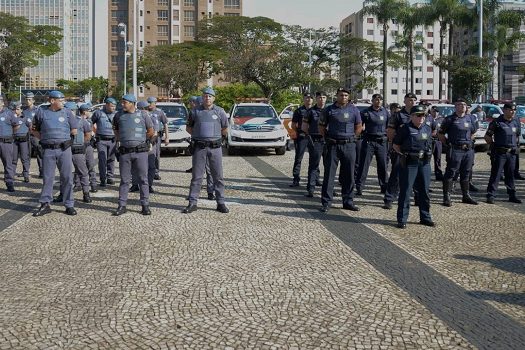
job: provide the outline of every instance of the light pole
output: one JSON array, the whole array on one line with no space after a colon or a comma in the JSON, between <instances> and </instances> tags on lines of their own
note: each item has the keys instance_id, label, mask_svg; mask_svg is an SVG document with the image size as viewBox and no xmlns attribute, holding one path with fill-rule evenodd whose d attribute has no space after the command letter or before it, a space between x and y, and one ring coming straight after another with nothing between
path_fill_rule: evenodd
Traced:
<instances>
[{"instance_id":1,"label":"light pole","mask_svg":"<svg viewBox=\"0 0 525 350\"><path fill-rule=\"evenodd\" d=\"M138 96L137 75L137 45L138 41L137 34L138 27L137 22L138 0L133 0L133 93L136 97Z\"/></svg>"},{"instance_id":2,"label":"light pole","mask_svg":"<svg viewBox=\"0 0 525 350\"><path fill-rule=\"evenodd\" d=\"M10 33L5 31L6 30L2 30L1 32L0 30L0 50L8 47L8 45L5 39ZM2 92L2 84L0 81L0 96Z\"/></svg>"},{"instance_id":3,"label":"light pole","mask_svg":"<svg viewBox=\"0 0 525 350\"><path fill-rule=\"evenodd\" d=\"M127 67L127 28L126 24L122 22L118 24L118 27L120 31L119 35L123 40L124 46L123 44L124 50L124 56L123 60L124 65L123 70L123 90L125 95L127 92L127 79L126 75Z\"/></svg>"}]
</instances>

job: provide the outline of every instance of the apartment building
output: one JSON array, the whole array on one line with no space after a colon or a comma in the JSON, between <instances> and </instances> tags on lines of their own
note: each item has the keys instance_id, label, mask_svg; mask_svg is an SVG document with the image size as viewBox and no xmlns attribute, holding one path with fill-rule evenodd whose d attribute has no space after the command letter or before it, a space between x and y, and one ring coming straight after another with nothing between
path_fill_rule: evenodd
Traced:
<instances>
[{"instance_id":1,"label":"apartment building","mask_svg":"<svg viewBox=\"0 0 525 350\"><path fill-rule=\"evenodd\" d=\"M414 53L414 93L421 99L434 100L439 98L439 68L432 63L433 58L439 56L439 22L429 26L421 26L416 29L416 35L424 40L419 41L428 53ZM394 68L388 67L387 77L388 91L382 91L383 76L382 71L375 74L378 82L377 88L363 91L358 94L359 99L371 100L371 96L375 93L381 93L387 103L397 102L402 103L407 90L407 71L410 67ZM383 37L382 27L374 16L366 14L361 10L343 19L340 24L340 31L342 35L348 35L376 42L382 47ZM355 67L346 67L340 66L340 82L349 87L353 86L361 79L351 73ZM394 47L396 35L403 33L402 25L394 21L389 24L387 47ZM443 71L442 88L444 94L443 99L447 99L446 93L447 81L447 73ZM445 51L448 44L445 42Z\"/></svg>"},{"instance_id":2,"label":"apartment building","mask_svg":"<svg viewBox=\"0 0 525 350\"><path fill-rule=\"evenodd\" d=\"M139 56L146 46L181 43L194 40L197 34L199 20L217 15L234 16L242 16L242 0L109 0L110 12L108 27L110 45L108 55L110 85L122 84L124 73L124 55L126 51L125 41L133 41L133 13L135 5L137 10L137 37ZM148 83L148 86L139 85L139 98L152 95L159 96L166 96L167 92ZM127 25L127 39L120 37L119 22ZM218 78L209 80L209 85L217 84ZM130 56L127 60L128 70L132 63Z\"/></svg>"},{"instance_id":3,"label":"apartment building","mask_svg":"<svg viewBox=\"0 0 525 350\"><path fill-rule=\"evenodd\" d=\"M103 42L107 29L107 18L94 17L95 12L107 13L107 1L87 0L34 0L30 1L2 0L0 4L0 11L27 18L32 25L54 25L63 29L63 38L60 44L61 50L55 55L40 59L37 67L27 68L22 79L22 90L45 91L56 88L57 79L82 80L94 76L107 76L108 72L107 55L107 41ZM97 37L97 45L93 44Z\"/></svg>"}]
</instances>

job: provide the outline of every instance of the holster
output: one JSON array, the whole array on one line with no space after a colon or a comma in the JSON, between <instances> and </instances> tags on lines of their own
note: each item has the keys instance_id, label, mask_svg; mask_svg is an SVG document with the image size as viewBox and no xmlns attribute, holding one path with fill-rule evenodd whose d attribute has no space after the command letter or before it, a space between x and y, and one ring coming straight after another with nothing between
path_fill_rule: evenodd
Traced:
<instances>
[{"instance_id":1,"label":"holster","mask_svg":"<svg viewBox=\"0 0 525 350\"><path fill-rule=\"evenodd\" d=\"M72 154L84 154L85 152L85 146L83 145L73 145L71 146L72 150Z\"/></svg>"}]
</instances>

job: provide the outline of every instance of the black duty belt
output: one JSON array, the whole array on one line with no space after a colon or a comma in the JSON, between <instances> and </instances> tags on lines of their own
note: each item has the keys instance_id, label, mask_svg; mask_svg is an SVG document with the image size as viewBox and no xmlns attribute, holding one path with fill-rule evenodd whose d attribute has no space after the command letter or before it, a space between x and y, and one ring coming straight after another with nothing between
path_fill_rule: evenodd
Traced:
<instances>
[{"instance_id":1,"label":"black duty belt","mask_svg":"<svg viewBox=\"0 0 525 350\"><path fill-rule=\"evenodd\" d=\"M119 149L119 153L121 154L136 153L140 153L149 151L149 147L148 143L144 143L134 147L128 147L120 146Z\"/></svg>"},{"instance_id":2,"label":"black duty belt","mask_svg":"<svg viewBox=\"0 0 525 350\"><path fill-rule=\"evenodd\" d=\"M451 145L452 148L458 150L470 150L472 148L472 144L460 144L458 145Z\"/></svg>"},{"instance_id":3,"label":"black duty belt","mask_svg":"<svg viewBox=\"0 0 525 350\"><path fill-rule=\"evenodd\" d=\"M70 140L68 140L58 144L46 144L40 143L42 149L60 149L65 150L71 146L72 145L72 141Z\"/></svg>"},{"instance_id":4,"label":"black duty belt","mask_svg":"<svg viewBox=\"0 0 525 350\"><path fill-rule=\"evenodd\" d=\"M371 141L378 142L386 142L387 140L387 139L386 135L369 135L365 134L364 137L364 139Z\"/></svg>"},{"instance_id":5,"label":"black duty belt","mask_svg":"<svg viewBox=\"0 0 525 350\"><path fill-rule=\"evenodd\" d=\"M0 142L3 143L11 143L13 142L13 138L0 138Z\"/></svg>"},{"instance_id":6,"label":"black duty belt","mask_svg":"<svg viewBox=\"0 0 525 350\"><path fill-rule=\"evenodd\" d=\"M311 138L313 142L324 142L324 137L320 135L310 135Z\"/></svg>"},{"instance_id":7,"label":"black duty belt","mask_svg":"<svg viewBox=\"0 0 525 350\"><path fill-rule=\"evenodd\" d=\"M403 154L408 158L406 159L415 160L425 160L430 159L431 155L431 153L430 151L424 152L426 151L421 151L417 152L408 152Z\"/></svg>"},{"instance_id":8,"label":"black duty belt","mask_svg":"<svg viewBox=\"0 0 525 350\"><path fill-rule=\"evenodd\" d=\"M99 140L108 141L114 141L115 139L115 137L113 136L97 135L97 138L101 139Z\"/></svg>"},{"instance_id":9,"label":"black duty belt","mask_svg":"<svg viewBox=\"0 0 525 350\"><path fill-rule=\"evenodd\" d=\"M22 136L15 136L14 141L19 142L27 142L28 140L28 136L26 135Z\"/></svg>"},{"instance_id":10,"label":"black duty belt","mask_svg":"<svg viewBox=\"0 0 525 350\"><path fill-rule=\"evenodd\" d=\"M195 140L194 142L196 147L203 148L208 148L206 147L215 148L220 148L222 145L222 140L208 141Z\"/></svg>"},{"instance_id":11,"label":"black duty belt","mask_svg":"<svg viewBox=\"0 0 525 350\"><path fill-rule=\"evenodd\" d=\"M355 138L351 137L353 138L345 139L337 139L327 138L326 141L329 144L333 144L331 145L338 144L342 144L353 143L355 142Z\"/></svg>"},{"instance_id":12,"label":"black duty belt","mask_svg":"<svg viewBox=\"0 0 525 350\"><path fill-rule=\"evenodd\" d=\"M497 154L505 154L509 153L514 154L517 152L516 148L506 147L496 147L495 150Z\"/></svg>"}]
</instances>

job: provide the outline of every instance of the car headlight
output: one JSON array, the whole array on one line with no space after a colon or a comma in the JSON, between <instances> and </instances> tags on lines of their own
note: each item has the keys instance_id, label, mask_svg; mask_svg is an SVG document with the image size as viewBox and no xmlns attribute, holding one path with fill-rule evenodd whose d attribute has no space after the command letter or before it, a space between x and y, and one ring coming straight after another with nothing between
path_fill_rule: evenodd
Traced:
<instances>
[{"instance_id":1,"label":"car headlight","mask_svg":"<svg viewBox=\"0 0 525 350\"><path fill-rule=\"evenodd\" d=\"M241 125L233 124L235 125L232 125L231 129L234 130L244 130L244 127Z\"/></svg>"}]
</instances>

